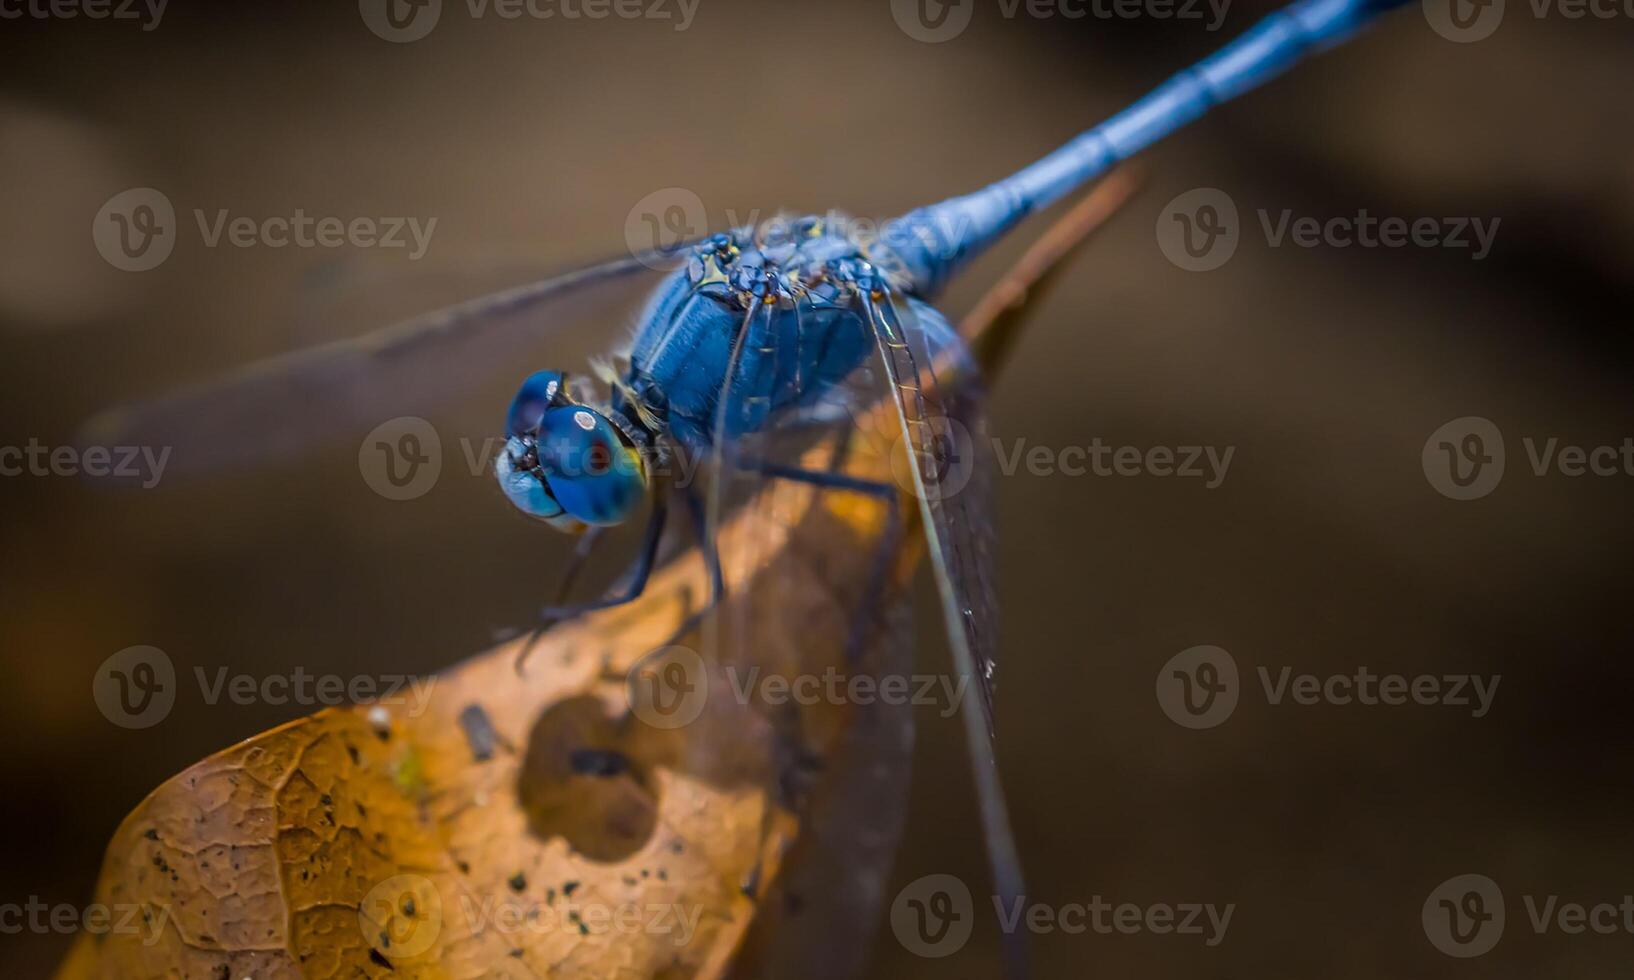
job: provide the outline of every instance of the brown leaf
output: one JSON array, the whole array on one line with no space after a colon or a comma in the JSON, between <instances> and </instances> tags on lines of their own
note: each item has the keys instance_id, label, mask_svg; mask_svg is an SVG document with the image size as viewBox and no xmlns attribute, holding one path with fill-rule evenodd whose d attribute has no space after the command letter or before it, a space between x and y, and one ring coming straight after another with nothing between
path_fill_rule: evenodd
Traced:
<instances>
[{"instance_id":1,"label":"brown leaf","mask_svg":"<svg viewBox=\"0 0 1634 980\"><path fill-rule=\"evenodd\" d=\"M734 590L721 614L740 618L750 642L733 645L738 663L706 662L685 648L649 657L673 635L708 586L695 550L657 572L640 601L559 626L542 638L524 675L514 669L520 641L496 647L436 677L423 701L326 710L256 736L200 762L163 784L128 816L109 843L95 901L132 914L124 928L81 938L59 970L59 978L442 978L580 976L647 978L846 973L861 962L865 941L834 950L834 936L870 929L900 826L911 728L907 709L820 703L773 711L738 697L701 697L691 723L671 727L633 678L675 667L698 671L706 690L726 690L728 667L789 674L842 668L845 646L885 511L878 502L809 492L779 495L776 514L750 507L722 531L722 548L758 555L751 573L776 582L777 602L749 601L756 588ZM902 624L886 616L863 669L907 673L906 646L886 642ZM890 480L888 444L859 447L855 471ZM918 549L909 547L897 561L893 589L908 581ZM1096 192L1103 211L1128 194L1126 182ZM1102 218L1079 213L1075 242Z\"/></svg>"}]
</instances>

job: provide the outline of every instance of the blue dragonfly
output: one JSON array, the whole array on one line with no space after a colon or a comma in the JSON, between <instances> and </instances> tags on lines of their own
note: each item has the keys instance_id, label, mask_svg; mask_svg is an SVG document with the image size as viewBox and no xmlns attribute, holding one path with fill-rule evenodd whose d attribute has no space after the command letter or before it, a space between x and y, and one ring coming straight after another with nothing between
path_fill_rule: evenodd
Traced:
<instances>
[{"instance_id":1,"label":"blue dragonfly","mask_svg":"<svg viewBox=\"0 0 1634 980\"><path fill-rule=\"evenodd\" d=\"M911 461L907 488L916 500L957 672L977 684L979 708L963 713L995 890L1005 899L1025 894L992 747L992 697L996 646L991 562L980 495L949 475L983 468L978 447L949 437L948 419L979 426L981 394L957 335L931 300L968 262L1024 220L1217 105L1282 73L1308 55L1339 43L1403 0L1297 0L1118 114L1027 167L977 192L920 208L865 234L828 219L802 218L724 232L668 250L632 255L437 311L361 337L275 358L209 384L109 414L97 422L98 437L174 446L174 468L263 460L302 447L350 421L364 421L435 363L445 396L471 384L478 373L508 365L570 307L609 287L626 289L637 275L672 262L647 301L632 345L617 367L605 363L596 373L608 391L598 399L567 373L540 370L526 377L509 408L495 474L506 497L527 516L582 536L581 558L602 529L628 522L649 505L641 547L620 589L591 604L545 609L545 623L636 599L657 562L671 498L679 498L710 565L717 601L729 585L711 541L739 479L754 487L782 481L822 492L866 495L896 506L899 487L855 478L838 469L810 469L778 450L779 441L846 424L869 379L894 404L899 439ZM672 477L688 463L703 463L712 475L705 494ZM1011 973L1025 972L1023 944L1011 936L1005 944Z\"/></svg>"}]
</instances>

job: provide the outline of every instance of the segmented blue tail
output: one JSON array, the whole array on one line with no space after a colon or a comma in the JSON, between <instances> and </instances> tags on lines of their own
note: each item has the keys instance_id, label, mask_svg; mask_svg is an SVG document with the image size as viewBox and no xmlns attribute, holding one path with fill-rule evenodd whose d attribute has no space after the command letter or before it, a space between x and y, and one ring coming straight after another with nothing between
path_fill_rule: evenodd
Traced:
<instances>
[{"instance_id":1,"label":"segmented blue tail","mask_svg":"<svg viewBox=\"0 0 1634 980\"><path fill-rule=\"evenodd\" d=\"M1305 57L1343 42L1380 14L1409 0L1298 0L1268 16L1218 52L1178 74L1133 105L1022 170L981 190L910 212L892 226L886 240L905 265L918 290L933 293L966 260L975 256L1028 214L1044 208L1122 161L1199 117L1209 109L1278 76Z\"/></svg>"}]
</instances>

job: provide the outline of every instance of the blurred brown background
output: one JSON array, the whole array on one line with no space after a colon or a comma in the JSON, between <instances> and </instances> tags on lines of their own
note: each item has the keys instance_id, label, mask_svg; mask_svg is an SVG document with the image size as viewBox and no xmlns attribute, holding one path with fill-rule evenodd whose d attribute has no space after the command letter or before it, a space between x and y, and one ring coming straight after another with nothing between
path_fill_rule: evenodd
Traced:
<instances>
[{"instance_id":1,"label":"blurred brown background","mask_svg":"<svg viewBox=\"0 0 1634 980\"><path fill-rule=\"evenodd\" d=\"M1627 581L1631 476L1533 476L1522 438L1597 447L1634 435L1627 310L1634 279L1634 17L1571 19L1511 1L1503 26L1480 43L1450 44L1411 7L1370 36L1213 115L1147 156L1148 185L1052 293L995 395L996 432L1032 445L1235 446L1226 480L1016 475L999 483L1005 632L999 747L1035 901L1236 904L1226 938L1052 933L1033 939L1041 975L1599 977L1625 973L1634 935L1534 934L1520 896L1613 904L1634 891ZM172 2L155 31L121 21L5 20L0 38L0 445L63 444L93 409L563 264L619 252L631 207L666 186L698 193L717 228L735 211L839 208L879 217L977 186L1031 160L1242 29L1268 6L1237 2L1216 34L1203 20L1005 17L997 0L978 0L970 29L948 44L921 44L898 29L887 1L702 0L694 21L478 19L451 0L430 37L393 45L368 32L355 6ZM387 503L359 478L354 430L311 460L122 494L61 477L0 477L0 847L0 902L87 902L105 838L149 788L206 753L300 713L295 706L205 704L190 681L194 666L254 674L430 671L480 648L539 604L567 542L522 521L460 463L418 501ZM986 888L956 728L927 712L894 888L939 871ZM192 209L241 215L436 216L429 252L204 247ZM1256 666L1326 674L1502 674L1490 714L1447 706L1269 705L1251 674ZM1258 227L1260 209L1303 216L1477 217L1501 221L1490 257L1448 248L1272 247ZM87 230L104 200L138 185L163 189L184 218L176 253L153 272L120 273L99 258ZM90 697L92 671L117 649L159 645L183 674L183 695L163 724L139 732L110 725ZM1221 727L1192 732L1168 720L1153 695L1160 665L1198 643L1225 647L1243 671L1242 703ZM1489 497L1457 503L1431 488L1419 455L1432 430L1466 414L1491 418L1506 437L1509 471ZM1436 952L1419 919L1437 883L1472 871L1503 886L1510 921L1496 950L1466 962ZM1244 218L1238 253L1212 273L1182 271L1157 246L1165 202L1197 186L1226 190ZM992 976L998 947L989 912L968 947L947 961L920 960L881 930L875 976ZM521 367L432 418L444 433L492 434ZM0 935L5 976L46 974L69 936ZM945 305L960 312L1041 225L1035 222L956 286ZM927 664L944 659L928 605L919 618Z\"/></svg>"}]
</instances>

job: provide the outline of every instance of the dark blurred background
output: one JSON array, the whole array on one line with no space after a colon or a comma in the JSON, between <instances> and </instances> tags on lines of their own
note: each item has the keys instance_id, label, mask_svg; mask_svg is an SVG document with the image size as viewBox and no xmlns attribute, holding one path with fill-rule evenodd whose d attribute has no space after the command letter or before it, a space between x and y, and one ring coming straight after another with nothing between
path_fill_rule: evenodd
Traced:
<instances>
[{"instance_id":1,"label":"dark blurred background","mask_svg":"<svg viewBox=\"0 0 1634 980\"><path fill-rule=\"evenodd\" d=\"M1501 28L1479 43L1451 43L1411 7L1359 41L1220 111L1145 156L1147 184L1051 293L995 393L996 432L1031 445L1235 446L1226 479L1015 475L999 482L1005 659L999 705L1000 752L1035 901L1236 904L1224 942L1146 934L1045 934L1033 940L1042 975L1599 977L1625 973L1634 935L1534 933L1520 897L1615 903L1634 891L1627 579L1631 476L1533 475L1522 439L1595 447L1634 437L1628 302L1634 290L1634 17L1565 17L1512 1ZM172 2L154 31L123 20L0 20L0 446L63 445L94 409L573 262L621 252L631 208L663 187L697 193L714 227L752 210L839 208L880 217L980 185L1032 160L1242 29L1270 6L1238 0L1214 33L1208 19L1005 17L997 0L977 0L969 30L947 43L922 43L898 28L888 1L702 0L687 31L671 20L504 20L450 1L427 38L397 45L371 34L355 6ZM93 671L116 650L160 646L188 681L196 665L254 674L430 671L486 646L496 628L527 622L568 545L524 523L457 459L425 497L390 503L360 479L355 430L305 462L121 494L60 477L0 477L0 902L86 903L107 837L150 788L203 755L302 712L297 706L205 704L189 684L164 723L136 732L109 723L90 696ZM986 888L957 729L927 713L893 888L941 871ZM1252 674L1258 666L1298 673L1502 674L1489 714L1448 706L1270 705ZM204 246L192 209L241 215L435 216L429 251ZM1476 217L1499 224L1489 256L1466 249L1272 246L1258 210L1304 216ZM174 255L152 272L116 271L92 246L91 219L117 191L160 188L183 221ZM1153 696L1160 666L1200 643L1224 647L1242 670L1242 701L1224 725L1197 732L1172 723ZM1464 872L1490 876L1509 900L1503 941L1478 959L1448 959L1427 938L1420 909L1437 884ZM1464 415L1489 418L1504 435L1509 466L1495 491L1467 502L1439 494L1420 461L1429 434ZM1177 268L1158 246L1168 201L1199 186L1224 190L1242 214L1236 255L1209 273ZM948 960L921 960L881 930L874 976L991 976L998 946L989 913L969 946ZM526 364L429 417L445 433L488 434ZM70 936L0 935L6 976L47 974ZM964 277L944 303L960 313L1043 225L1035 221ZM927 604L919 619L927 664L946 657Z\"/></svg>"}]
</instances>

